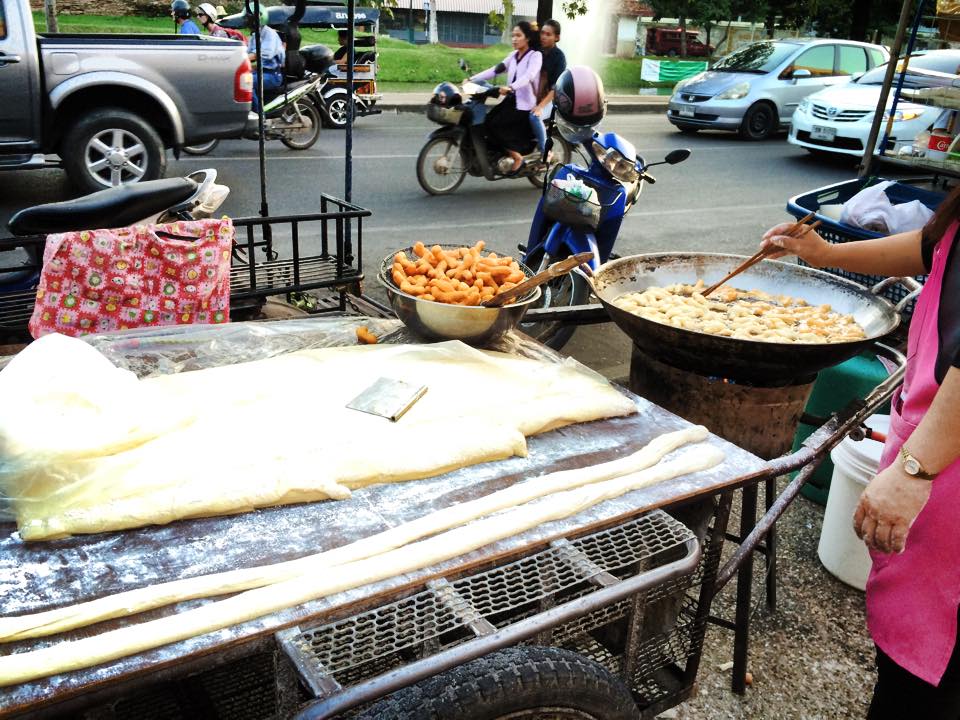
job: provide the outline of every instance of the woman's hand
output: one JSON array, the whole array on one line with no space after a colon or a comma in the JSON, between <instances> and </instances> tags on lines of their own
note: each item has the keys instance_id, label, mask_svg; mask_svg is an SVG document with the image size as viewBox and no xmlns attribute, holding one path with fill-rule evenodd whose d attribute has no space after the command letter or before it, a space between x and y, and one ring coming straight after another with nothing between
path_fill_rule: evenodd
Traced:
<instances>
[{"instance_id":1,"label":"woman's hand","mask_svg":"<svg viewBox=\"0 0 960 720\"><path fill-rule=\"evenodd\" d=\"M499 89L499 95L504 96L512 92L512 88L508 86L501 86Z\"/></svg>"},{"instance_id":2,"label":"woman's hand","mask_svg":"<svg viewBox=\"0 0 960 720\"><path fill-rule=\"evenodd\" d=\"M820 236L816 231L810 230L808 226L803 226L804 230L796 232L794 236L784 234L796 223L782 223L772 228L765 233L762 239L761 248L774 250L767 257L773 259L792 254L798 256L813 267L821 267L828 264L827 257L832 246Z\"/></svg>"},{"instance_id":3,"label":"woman's hand","mask_svg":"<svg viewBox=\"0 0 960 720\"><path fill-rule=\"evenodd\" d=\"M541 117L543 109L544 108L538 105L531 110L531 114L532 114L538 117Z\"/></svg>"},{"instance_id":4,"label":"woman's hand","mask_svg":"<svg viewBox=\"0 0 960 720\"><path fill-rule=\"evenodd\" d=\"M854 530L867 546L884 553L902 552L910 527L928 500L932 487L931 481L912 477L904 472L896 460L892 465L876 475L861 495L853 519Z\"/></svg>"}]
</instances>

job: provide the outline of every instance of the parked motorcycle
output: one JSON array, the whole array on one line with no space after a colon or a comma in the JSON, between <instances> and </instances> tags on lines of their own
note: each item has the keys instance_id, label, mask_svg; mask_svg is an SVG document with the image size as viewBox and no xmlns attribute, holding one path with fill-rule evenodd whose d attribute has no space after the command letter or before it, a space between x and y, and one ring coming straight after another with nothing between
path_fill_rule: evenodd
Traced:
<instances>
[{"instance_id":1,"label":"parked motorcycle","mask_svg":"<svg viewBox=\"0 0 960 720\"><path fill-rule=\"evenodd\" d=\"M120 227L137 224L152 224L211 217L220 207L229 193L229 188L216 183L217 171L208 168L183 177L154 180L102 190L73 200L40 205L20 210L9 220L7 227L13 235L24 240L0 243L0 253L11 253L11 261L0 263L0 335L21 333L32 313L42 266L44 239L47 234L108 227Z\"/></svg>"},{"instance_id":2,"label":"parked motorcycle","mask_svg":"<svg viewBox=\"0 0 960 720\"><path fill-rule=\"evenodd\" d=\"M553 139L553 156L546 162L536 146L536 141L531 130L529 145L525 150L524 162L516 173L509 173L514 161L502 150L491 146L484 122L489 110L485 104L487 99L499 97L499 87L488 83L465 81L460 89L451 83L443 83L436 89L427 107L427 118L442 126L431 133L419 154L417 162L417 179L422 188L431 195L450 194L458 188L467 174L493 181L506 179L525 178L536 187L542 187L549 167L570 162L574 147L557 133L552 121L547 121L548 138Z\"/></svg>"},{"instance_id":3,"label":"parked motorcycle","mask_svg":"<svg viewBox=\"0 0 960 720\"><path fill-rule=\"evenodd\" d=\"M689 149L678 149L669 153L663 161L646 164L629 141L613 132L601 134L597 133L579 147L590 160L588 168L568 163L553 172L536 209L526 245L520 247L525 265L539 272L558 260L583 252L594 253L589 268L594 269L611 258L623 219L637 201L645 183L655 184L656 180L649 172L650 167L663 164L675 164L687 159L691 154ZM567 274L544 285L540 307L559 307L583 305L589 301L590 289L586 279L579 271ZM554 321L522 324L523 331L555 349L562 348L575 331L577 326Z\"/></svg>"},{"instance_id":4,"label":"parked motorcycle","mask_svg":"<svg viewBox=\"0 0 960 720\"><path fill-rule=\"evenodd\" d=\"M267 102L264 106L265 125L264 130L266 140L279 140L287 147L294 150L306 150L313 146L319 138L323 121L317 102L319 92L326 80L319 74L310 74L303 80L299 80L277 90L266 93ZM205 143L182 147L185 153L196 156L208 154L219 145L219 140L214 139Z\"/></svg>"}]
</instances>

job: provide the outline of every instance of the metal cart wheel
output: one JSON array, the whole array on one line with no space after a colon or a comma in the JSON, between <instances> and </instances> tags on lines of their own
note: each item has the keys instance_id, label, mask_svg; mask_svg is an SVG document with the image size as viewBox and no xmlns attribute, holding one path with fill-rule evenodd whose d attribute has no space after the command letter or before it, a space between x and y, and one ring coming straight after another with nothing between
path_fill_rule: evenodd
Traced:
<instances>
[{"instance_id":1,"label":"metal cart wheel","mask_svg":"<svg viewBox=\"0 0 960 720\"><path fill-rule=\"evenodd\" d=\"M622 681L601 665L574 652L552 647L513 647L485 656L392 694L366 709L358 716L358 720L517 720L636 720L641 716L629 689Z\"/></svg>"}]
</instances>

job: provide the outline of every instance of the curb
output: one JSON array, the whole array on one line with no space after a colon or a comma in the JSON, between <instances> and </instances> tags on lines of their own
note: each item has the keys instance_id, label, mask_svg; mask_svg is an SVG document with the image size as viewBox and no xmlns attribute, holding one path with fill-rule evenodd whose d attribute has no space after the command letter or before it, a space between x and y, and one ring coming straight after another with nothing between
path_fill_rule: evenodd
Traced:
<instances>
[{"instance_id":1,"label":"curb","mask_svg":"<svg viewBox=\"0 0 960 720\"><path fill-rule=\"evenodd\" d=\"M666 99L663 103L621 103L608 105L608 113L613 114L645 114L666 113L667 105ZM425 114L426 104L395 104L379 102L376 106L385 113L408 114Z\"/></svg>"}]
</instances>

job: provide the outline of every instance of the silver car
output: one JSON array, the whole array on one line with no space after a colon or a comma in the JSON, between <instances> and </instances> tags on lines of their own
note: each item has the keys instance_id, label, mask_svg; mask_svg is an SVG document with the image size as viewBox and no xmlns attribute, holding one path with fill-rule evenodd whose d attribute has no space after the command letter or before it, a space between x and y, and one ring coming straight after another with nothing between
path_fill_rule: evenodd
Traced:
<instances>
[{"instance_id":1,"label":"silver car","mask_svg":"<svg viewBox=\"0 0 960 720\"><path fill-rule=\"evenodd\" d=\"M711 129L736 131L745 139L762 140L778 130L786 130L797 106L804 97L832 85L849 82L850 78L886 62L890 56L885 48L867 43L832 40L777 40L752 43L719 60L711 69L677 84L668 105L667 119L683 132Z\"/></svg>"}]
</instances>

